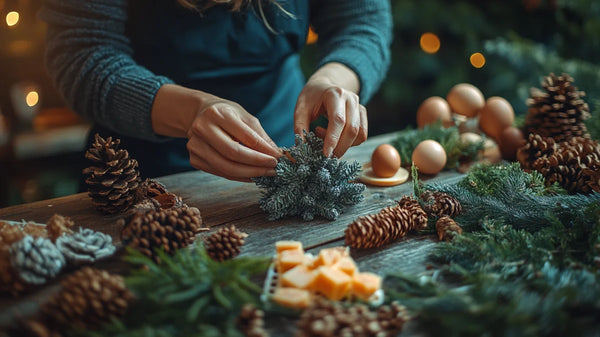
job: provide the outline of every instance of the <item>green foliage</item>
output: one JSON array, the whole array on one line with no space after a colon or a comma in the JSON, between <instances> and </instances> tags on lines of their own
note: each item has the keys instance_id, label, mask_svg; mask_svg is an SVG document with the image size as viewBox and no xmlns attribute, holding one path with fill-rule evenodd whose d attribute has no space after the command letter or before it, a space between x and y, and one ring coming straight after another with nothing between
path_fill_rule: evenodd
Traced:
<instances>
[{"instance_id":1,"label":"green foliage","mask_svg":"<svg viewBox=\"0 0 600 337\"><path fill-rule=\"evenodd\" d=\"M591 138L597 141L600 141L600 99L595 101L594 100L594 104L595 110L591 111L591 117L585 122L586 126L587 127L590 134Z\"/></svg>"},{"instance_id":2,"label":"green foliage","mask_svg":"<svg viewBox=\"0 0 600 337\"><path fill-rule=\"evenodd\" d=\"M149 258L134 250L130 250L126 260L131 263L145 267L134 271L126 279L127 286L134 292L136 299L123 319L107 326L101 331L82 333L88 336L114 336L118 337L147 336L243 336L235 327L235 319L244 303L258 303L258 295L262 290L250 279L256 275L265 274L270 262L270 258L238 258L221 262L214 261L207 255L203 247L193 249L180 249L172 256L159 252L161 264L157 265Z\"/></svg>"},{"instance_id":3,"label":"green foliage","mask_svg":"<svg viewBox=\"0 0 600 337\"><path fill-rule=\"evenodd\" d=\"M257 177L253 179L257 186L263 189L263 194L259 202L261 209L267 213L270 220L274 220L288 216L300 216L305 220L311 220L316 216L321 216L330 220L335 220L347 205L353 205L359 202L364 198L362 192L366 189L364 184L353 182L358 176L360 172L360 164L355 161L350 163L333 158L327 158L322 154L323 140L311 132L304 132L305 140L296 134L296 143L293 147L283 149L290 154L280 158L276 168L276 176Z\"/></svg>"},{"instance_id":4,"label":"green foliage","mask_svg":"<svg viewBox=\"0 0 600 337\"><path fill-rule=\"evenodd\" d=\"M456 168L461 160L474 160L483 148L485 141L470 143L460 142L459 132L457 127L443 128L440 122L425 126L421 129L406 128L398 133L396 138L391 143L398 151L401 157L401 161L404 166L409 166L412 161L412 153L416 147L421 141L430 139L439 142L445 150L447 157L446 168Z\"/></svg>"}]
</instances>

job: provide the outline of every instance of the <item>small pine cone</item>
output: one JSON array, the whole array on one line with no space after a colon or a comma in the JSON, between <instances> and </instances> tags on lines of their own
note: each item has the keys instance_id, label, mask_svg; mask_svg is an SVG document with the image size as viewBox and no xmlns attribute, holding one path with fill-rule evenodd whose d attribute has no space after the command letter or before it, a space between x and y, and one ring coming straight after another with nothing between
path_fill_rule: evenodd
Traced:
<instances>
[{"instance_id":1,"label":"small pine cone","mask_svg":"<svg viewBox=\"0 0 600 337\"><path fill-rule=\"evenodd\" d=\"M16 296L26 290L28 286L18 275L15 270L12 266L10 256L11 258L10 250L8 246L0 246L0 293L10 293L11 295Z\"/></svg>"},{"instance_id":2,"label":"small pine cone","mask_svg":"<svg viewBox=\"0 0 600 337\"><path fill-rule=\"evenodd\" d=\"M268 337L269 333L265 330L264 325L264 312L251 304L245 304L242 308L237 320L236 324L239 330L247 337Z\"/></svg>"},{"instance_id":3,"label":"small pine cone","mask_svg":"<svg viewBox=\"0 0 600 337\"><path fill-rule=\"evenodd\" d=\"M457 235L462 234L462 229L454 220L447 216L442 216L437 220L436 224L436 228L439 240L450 241Z\"/></svg>"},{"instance_id":4,"label":"small pine cone","mask_svg":"<svg viewBox=\"0 0 600 337\"><path fill-rule=\"evenodd\" d=\"M37 285L43 284L57 275L65 264L65 258L58 248L49 239L40 237L36 238L28 235L24 237L21 241L14 243L11 247L11 264L14 269L21 279L27 283Z\"/></svg>"},{"instance_id":5,"label":"small pine cone","mask_svg":"<svg viewBox=\"0 0 600 337\"><path fill-rule=\"evenodd\" d=\"M140 251L144 254L152 258L158 263L160 262L155 250L161 249L168 254L173 254L177 249L185 247L191 244L196 239L196 235L201 231L208 230L207 228L201 228L202 220L199 209L192 207L183 207L157 211L151 210L147 212L135 214L125 226L121 233L121 238L124 243Z\"/></svg>"},{"instance_id":6,"label":"small pine cone","mask_svg":"<svg viewBox=\"0 0 600 337\"><path fill-rule=\"evenodd\" d=\"M152 209L156 210L167 209L174 207L183 207L183 199L173 193L168 192L165 186L157 181L152 179L146 179L140 186L137 191L136 200L138 200L133 207L138 211Z\"/></svg>"},{"instance_id":7,"label":"small pine cone","mask_svg":"<svg viewBox=\"0 0 600 337\"><path fill-rule=\"evenodd\" d=\"M402 208L407 210L411 217L412 223L411 228L418 231L427 228L428 222L427 214L420 205L418 201L414 198L409 196L404 196L396 203Z\"/></svg>"},{"instance_id":8,"label":"small pine cone","mask_svg":"<svg viewBox=\"0 0 600 337\"><path fill-rule=\"evenodd\" d=\"M218 230L205 238L205 247L208 254L213 260L222 262L222 261L234 258L239 254L248 234L240 231L233 225L219 229Z\"/></svg>"},{"instance_id":9,"label":"small pine cone","mask_svg":"<svg viewBox=\"0 0 600 337\"><path fill-rule=\"evenodd\" d=\"M80 228L79 232L69 235L61 235L56 242L56 245L63 254L68 262L77 264L88 263L92 263L99 259L112 255L115 251L115 247L110 236L103 233L94 231L88 228L84 229Z\"/></svg>"},{"instance_id":10,"label":"small pine cone","mask_svg":"<svg viewBox=\"0 0 600 337\"><path fill-rule=\"evenodd\" d=\"M0 228L0 245L4 245L9 246L16 242L22 240L26 235L20 226L7 223L8 222L0 222L1 227Z\"/></svg>"},{"instance_id":11,"label":"small pine cone","mask_svg":"<svg viewBox=\"0 0 600 337\"><path fill-rule=\"evenodd\" d=\"M345 231L345 242L350 247L362 249L378 247L398 239L406 235L409 231L414 229L411 226L413 223L411 215L404 209L399 206L395 206L385 208L378 213L361 216L349 225Z\"/></svg>"},{"instance_id":12,"label":"small pine cone","mask_svg":"<svg viewBox=\"0 0 600 337\"><path fill-rule=\"evenodd\" d=\"M98 327L114 318L118 318L124 315L133 296L126 286L121 276L111 274L106 271L89 267L85 267L66 277L61 283L61 290L47 301L41 308L41 312L47 320L59 328L64 328L71 326L82 329L92 329Z\"/></svg>"},{"instance_id":13,"label":"small pine cone","mask_svg":"<svg viewBox=\"0 0 600 337\"><path fill-rule=\"evenodd\" d=\"M381 326L386 330L387 330L390 336L395 336L401 332L405 324L410 318L406 307L402 305L397 302L393 302L389 305L383 305L378 308L377 313L378 320Z\"/></svg>"},{"instance_id":14,"label":"small pine cone","mask_svg":"<svg viewBox=\"0 0 600 337\"><path fill-rule=\"evenodd\" d=\"M123 149L119 149L120 140L109 137L105 140L96 133L94 145L85 153L85 157L92 162L93 165L83 170L90 197L98 210L103 213L108 214L123 212L132 206L136 200L136 191L140 183L138 164L136 160L129 157L128 151Z\"/></svg>"},{"instance_id":15,"label":"small pine cone","mask_svg":"<svg viewBox=\"0 0 600 337\"><path fill-rule=\"evenodd\" d=\"M458 200L448 194L442 192L436 191L425 191L421 196L421 198L425 203L424 209L428 214L439 217L444 216L454 217L462 212L462 206Z\"/></svg>"},{"instance_id":16,"label":"small pine cone","mask_svg":"<svg viewBox=\"0 0 600 337\"><path fill-rule=\"evenodd\" d=\"M71 219L58 214L54 214L46 223L46 229L49 237L54 243L62 234L69 234L73 233L71 229L74 223Z\"/></svg>"},{"instance_id":17,"label":"small pine cone","mask_svg":"<svg viewBox=\"0 0 600 337\"><path fill-rule=\"evenodd\" d=\"M554 139L550 137L543 137L537 134L529 134L527 141L522 147L517 150L517 159L521 165L525 169L530 169L533 162L539 158L550 156L558 147Z\"/></svg>"}]
</instances>

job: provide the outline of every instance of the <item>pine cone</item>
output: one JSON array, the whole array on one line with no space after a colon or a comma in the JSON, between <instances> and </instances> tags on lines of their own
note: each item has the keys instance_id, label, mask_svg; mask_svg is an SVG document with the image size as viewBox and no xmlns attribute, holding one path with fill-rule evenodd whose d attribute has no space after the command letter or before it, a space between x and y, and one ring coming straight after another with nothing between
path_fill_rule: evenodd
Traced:
<instances>
[{"instance_id":1,"label":"pine cone","mask_svg":"<svg viewBox=\"0 0 600 337\"><path fill-rule=\"evenodd\" d=\"M188 246L196 239L196 235L201 231L209 229L201 228L202 220L199 209L192 207L183 207L157 211L151 210L147 212L135 214L129 222L124 228L121 234L122 241L127 245L139 250L144 254L152 258L158 263L160 262L155 250L160 249L164 250L167 254L173 254L177 249Z\"/></svg>"},{"instance_id":2,"label":"pine cone","mask_svg":"<svg viewBox=\"0 0 600 337\"><path fill-rule=\"evenodd\" d=\"M89 267L85 267L66 277L61 283L61 290L51 298L42 306L41 311L48 321L59 327L64 328L70 326L82 329L91 329L96 328L112 319L122 317L127 309L128 303L133 297L132 293L127 289L122 276L110 274L106 271Z\"/></svg>"},{"instance_id":3,"label":"pine cone","mask_svg":"<svg viewBox=\"0 0 600 337\"><path fill-rule=\"evenodd\" d=\"M411 217L412 221L411 228L417 231L427 228L428 224L428 219L427 214L420 205L418 201L414 198L409 196L404 196L397 202L399 206L407 211Z\"/></svg>"},{"instance_id":4,"label":"pine cone","mask_svg":"<svg viewBox=\"0 0 600 337\"><path fill-rule=\"evenodd\" d=\"M17 274L15 270L12 266L10 256L11 256L9 246L0 246L0 293L9 293L14 296L16 296L26 290L28 286Z\"/></svg>"},{"instance_id":5,"label":"pine cone","mask_svg":"<svg viewBox=\"0 0 600 337\"><path fill-rule=\"evenodd\" d=\"M264 325L264 312L250 304L245 304L242 308L237 320L236 324L240 331L247 337L268 337L269 333L265 330Z\"/></svg>"},{"instance_id":6,"label":"pine cone","mask_svg":"<svg viewBox=\"0 0 600 337\"><path fill-rule=\"evenodd\" d=\"M50 239L55 242L61 235L65 234L69 234L73 233L71 227L75 224L71 219L58 214L54 214L46 223L46 230Z\"/></svg>"},{"instance_id":7,"label":"pine cone","mask_svg":"<svg viewBox=\"0 0 600 337\"><path fill-rule=\"evenodd\" d=\"M9 328L7 336L22 337L63 337L57 330L51 328L45 323L35 319L28 319L19 321L13 326Z\"/></svg>"},{"instance_id":8,"label":"pine cone","mask_svg":"<svg viewBox=\"0 0 600 337\"><path fill-rule=\"evenodd\" d=\"M248 234L240 231L233 225L221 228L214 233L205 238L205 247L208 254L213 260L222 262L222 261L234 258L239 254Z\"/></svg>"},{"instance_id":9,"label":"pine cone","mask_svg":"<svg viewBox=\"0 0 600 337\"><path fill-rule=\"evenodd\" d=\"M462 206L459 201L455 198L445 193L437 191L426 191L422 193L421 198L424 201L425 205L423 208L428 214L438 217L445 216L454 217L462 212Z\"/></svg>"},{"instance_id":10,"label":"pine cone","mask_svg":"<svg viewBox=\"0 0 600 337\"><path fill-rule=\"evenodd\" d=\"M545 77L542 83L543 90L532 88L530 92L531 96L527 101L528 109L524 125L527 134L538 134L543 137L552 137L556 142L561 142L573 137L581 137L590 138L583 120L589 117L589 108L582 98L586 95L583 91L579 91L578 88L572 85L573 79L572 77L564 73L560 76L552 75Z\"/></svg>"},{"instance_id":11,"label":"pine cone","mask_svg":"<svg viewBox=\"0 0 600 337\"><path fill-rule=\"evenodd\" d=\"M36 285L43 284L50 279L55 277L60 271L65 263L65 258L55 245L49 239L39 237L37 238L27 235L21 241L14 243L11 247L11 265L22 280L28 283Z\"/></svg>"},{"instance_id":12,"label":"pine cone","mask_svg":"<svg viewBox=\"0 0 600 337\"><path fill-rule=\"evenodd\" d=\"M89 195L97 209L101 212L107 214L111 214L121 212L126 210L134 204L136 195L136 191L140 183L138 164L136 160L130 158L127 150L119 149L120 140L109 137L105 140L96 133L94 145L86 152L85 157L92 162L93 165L83 170L83 173L86 177L85 182L88 187Z\"/></svg>"},{"instance_id":13,"label":"pine cone","mask_svg":"<svg viewBox=\"0 0 600 337\"><path fill-rule=\"evenodd\" d=\"M152 179L146 179L140 186L137 191L136 199L138 202L133 206L136 211L145 211L151 209L155 210L168 209L174 207L182 207L184 206L182 198L172 193L168 192L165 186L157 181Z\"/></svg>"},{"instance_id":14,"label":"pine cone","mask_svg":"<svg viewBox=\"0 0 600 337\"><path fill-rule=\"evenodd\" d=\"M378 247L398 239L404 236L411 230L414 223L411 216L408 211L398 206L386 207L378 213L361 216L349 225L345 231L345 243L351 247L361 249Z\"/></svg>"},{"instance_id":15,"label":"pine cone","mask_svg":"<svg viewBox=\"0 0 600 337\"><path fill-rule=\"evenodd\" d=\"M442 216L437 220L436 224L436 228L439 240L450 241L457 235L462 234L462 229L454 220L447 216Z\"/></svg>"},{"instance_id":16,"label":"pine cone","mask_svg":"<svg viewBox=\"0 0 600 337\"><path fill-rule=\"evenodd\" d=\"M525 145L517 150L517 159L521 165L523 169L531 169L532 163L536 160L540 158L546 157L552 154L558 147L558 146L552 137L543 137L537 134L529 134L528 139Z\"/></svg>"},{"instance_id":17,"label":"pine cone","mask_svg":"<svg viewBox=\"0 0 600 337\"><path fill-rule=\"evenodd\" d=\"M341 303L319 299L302 313L297 325L298 329L295 337L312 337L321 336L325 337L350 336L380 337L389 336L396 336L402 329L408 318L404 307L396 303L381 306L376 312L370 310L365 304L355 304L348 307L343 306Z\"/></svg>"},{"instance_id":18,"label":"pine cone","mask_svg":"<svg viewBox=\"0 0 600 337\"><path fill-rule=\"evenodd\" d=\"M68 262L79 264L84 263L92 263L99 259L112 255L115 251L115 247L110 236L103 233L94 231L88 228L84 229L80 228L79 232L69 235L61 235L56 242L56 245L63 254Z\"/></svg>"},{"instance_id":19,"label":"pine cone","mask_svg":"<svg viewBox=\"0 0 600 337\"><path fill-rule=\"evenodd\" d=\"M4 245L9 246L16 242L22 240L26 235L22 229L18 225L8 224L10 223L0 221L0 246Z\"/></svg>"}]
</instances>

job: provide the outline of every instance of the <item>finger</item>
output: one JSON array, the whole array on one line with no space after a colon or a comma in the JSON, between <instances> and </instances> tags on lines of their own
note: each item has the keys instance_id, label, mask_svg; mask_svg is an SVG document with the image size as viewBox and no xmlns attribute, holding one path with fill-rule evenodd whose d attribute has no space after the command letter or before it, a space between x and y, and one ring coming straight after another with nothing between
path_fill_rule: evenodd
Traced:
<instances>
[{"instance_id":1,"label":"finger","mask_svg":"<svg viewBox=\"0 0 600 337\"><path fill-rule=\"evenodd\" d=\"M326 134L326 129L322 127L319 126L315 128L315 132L316 136L322 139L324 139Z\"/></svg>"},{"instance_id":2,"label":"finger","mask_svg":"<svg viewBox=\"0 0 600 337\"><path fill-rule=\"evenodd\" d=\"M359 133L355 141L352 145L355 146L360 144L364 142L368 137L368 122L366 106L365 108L363 105L359 104L360 120L360 128Z\"/></svg>"},{"instance_id":3,"label":"finger","mask_svg":"<svg viewBox=\"0 0 600 337\"><path fill-rule=\"evenodd\" d=\"M189 145L192 140L197 140L201 139L208 144L220 154L220 156L227 158L232 161L253 166L259 166L267 168L274 168L277 163L276 157L260 152L243 145L233 140L231 136L217 126L210 127L206 127L202 129L202 135L190 138ZM192 142L191 145L194 145L198 143Z\"/></svg>"},{"instance_id":4,"label":"finger","mask_svg":"<svg viewBox=\"0 0 600 337\"><path fill-rule=\"evenodd\" d=\"M294 112L294 133L304 137L303 131L309 131L310 127L312 110L310 112L310 108L303 94L301 94L297 101L296 106Z\"/></svg>"},{"instance_id":5,"label":"finger","mask_svg":"<svg viewBox=\"0 0 600 337\"><path fill-rule=\"evenodd\" d=\"M276 156L274 157L278 158L283 155L283 151L277 145L269 136L263 128L258 119L254 116L248 115L249 117L244 119L245 123L264 140L270 145L272 149L275 149Z\"/></svg>"},{"instance_id":6,"label":"finger","mask_svg":"<svg viewBox=\"0 0 600 337\"><path fill-rule=\"evenodd\" d=\"M190 164L195 168L202 171L231 180L243 182L251 182L251 178L242 178L223 175L211 166L205 161L201 158L194 155L190 156Z\"/></svg>"},{"instance_id":7,"label":"finger","mask_svg":"<svg viewBox=\"0 0 600 337\"><path fill-rule=\"evenodd\" d=\"M218 124L223 130L241 142L247 147L261 153L269 155L274 158L278 158L282 155L281 151L275 144L266 134L263 129L264 138L238 116L236 115L229 115L223 124ZM258 129L263 130L257 120L253 122ZM230 157L228 158L235 159Z\"/></svg>"},{"instance_id":8,"label":"finger","mask_svg":"<svg viewBox=\"0 0 600 337\"><path fill-rule=\"evenodd\" d=\"M194 144L191 140L188 144L188 150L190 153L190 162L193 167L201 169L220 176L239 179L247 179L260 176L275 175L275 169L248 165L233 161L223 156L209 145L201 141ZM199 165L197 167L193 165Z\"/></svg>"},{"instance_id":9,"label":"finger","mask_svg":"<svg viewBox=\"0 0 600 337\"><path fill-rule=\"evenodd\" d=\"M326 134L324 141L323 151L324 155L328 157L332 155L333 151L337 146L346 123L345 102L341 99L342 89L327 91L331 94L325 94L324 105L326 109L329 121Z\"/></svg>"},{"instance_id":10,"label":"finger","mask_svg":"<svg viewBox=\"0 0 600 337\"><path fill-rule=\"evenodd\" d=\"M352 145L357 137L360 129L360 115L358 105L358 103L353 96L346 99L346 123L339 140L338 144L334 150L333 154L338 158L342 156Z\"/></svg>"}]
</instances>

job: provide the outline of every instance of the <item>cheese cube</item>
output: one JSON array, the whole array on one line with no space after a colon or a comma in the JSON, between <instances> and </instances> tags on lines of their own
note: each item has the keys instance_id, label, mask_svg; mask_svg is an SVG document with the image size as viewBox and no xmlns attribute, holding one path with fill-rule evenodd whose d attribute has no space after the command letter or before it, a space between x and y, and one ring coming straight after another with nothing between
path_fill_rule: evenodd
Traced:
<instances>
[{"instance_id":1,"label":"cheese cube","mask_svg":"<svg viewBox=\"0 0 600 337\"><path fill-rule=\"evenodd\" d=\"M310 269L306 266L301 264L285 272L280 278L281 286L286 287L290 287L310 290L312 287L316 277L316 272Z\"/></svg>"},{"instance_id":2,"label":"cheese cube","mask_svg":"<svg viewBox=\"0 0 600 337\"><path fill-rule=\"evenodd\" d=\"M283 306L294 308L305 308L309 306L311 302L311 293L307 290L294 288L278 287L275 291L271 298L275 302Z\"/></svg>"},{"instance_id":3,"label":"cheese cube","mask_svg":"<svg viewBox=\"0 0 600 337\"><path fill-rule=\"evenodd\" d=\"M313 285L314 290L324 295L331 300L339 300L347 296L351 287L352 281L351 277L337 268L325 266L321 266L317 268L317 275Z\"/></svg>"},{"instance_id":4,"label":"cheese cube","mask_svg":"<svg viewBox=\"0 0 600 337\"><path fill-rule=\"evenodd\" d=\"M333 265L335 267L339 269L350 276L353 276L358 270L357 266L352 258L348 256L344 256Z\"/></svg>"},{"instance_id":5,"label":"cheese cube","mask_svg":"<svg viewBox=\"0 0 600 337\"><path fill-rule=\"evenodd\" d=\"M333 248L326 248L321 250L318 255L314 263L314 267L316 268L320 266L331 266L341 259L344 256L348 256L347 252L344 248L340 247L335 247Z\"/></svg>"},{"instance_id":6,"label":"cheese cube","mask_svg":"<svg viewBox=\"0 0 600 337\"><path fill-rule=\"evenodd\" d=\"M289 250L294 250L294 249L298 250L303 251L303 247L301 242L297 241L281 240L283 241L277 241L275 244L277 253L281 253L282 251Z\"/></svg>"},{"instance_id":7,"label":"cheese cube","mask_svg":"<svg viewBox=\"0 0 600 337\"><path fill-rule=\"evenodd\" d=\"M278 254L277 260L276 262L279 273L282 273L292 268L305 262L305 255L303 251L295 249L290 250L285 250Z\"/></svg>"},{"instance_id":8,"label":"cheese cube","mask_svg":"<svg viewBox=\"0 0 600 337\"><path fill-rule=\"evenodd\" d=\"M358 297L362 299L367 299L377 291L377 290L381 288L381 277L372 273L364 272L355 274L352 280L352 293Z\"/></svg>"}]
</instances>

